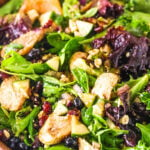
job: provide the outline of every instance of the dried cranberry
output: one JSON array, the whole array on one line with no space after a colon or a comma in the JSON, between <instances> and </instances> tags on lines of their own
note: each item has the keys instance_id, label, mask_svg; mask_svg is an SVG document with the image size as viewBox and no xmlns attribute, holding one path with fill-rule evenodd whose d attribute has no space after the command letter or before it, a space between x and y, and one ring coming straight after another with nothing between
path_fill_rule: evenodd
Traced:
<instances>
[{"instance_id":1,"label":"dried cranberry","mask_svg":"<svg viewBox=\"0 0 150 150\"><path fill-rule=\"evenodd\" d=\"M72 100L68 102L67 105L67 106L69 109L73 109L75 107L73 101Z\"/></svg>"},{"instance_id":2,"label":"dried cranberry","mask_svg":"<svg viewBox=\"0 0 150 150\"><path fill-rule=\"evenodd\" d=\"M40 127L43 126L48 117L48 115L43 115L39 120L39 125Z\"/></svg>"},{"instance_id":3,"label":"dried cranberry","mask_svg":"<svg viewBox=\"0 0 150 150\"><path fill-rule=\"evenodd\" d=\"M52 24L53 22L54 21L50 20L42 27L45 28L49 28Z\"/></svg>"},{"instance_id":4,"label":"dried cranberry","mask_svg":"<svg viewBox=\"0 0 150 150\"><path fill-rule=\"evenodd\" d=\"M4 80L5 79L10 77L10 75L6 73L2 72L0 72L0 79Z\"/></svg>"},{"instance_id":5,"label":"dried cranberry","mask_svg":"<svg viewBox=\"0 0 150 150\"><path fill-rule=\"evenodd\" d=\"M80 111L79 110L75 108L76 109L70 110L69 109L68 114L71 115L79 116L80 115Z\"/></svg>"},{"instance_id":6,"label":"dried cranberry","mask_svg":"<svg viewBox=\"0 0 150 150\"><path fill-rule=\"evenodd\" d=\"M46 101L46 103L45 101L43 105L42 106L43 112L47 114L51 113L52 112L52 108L50 103Z\"/></svg>"}]
</instances>

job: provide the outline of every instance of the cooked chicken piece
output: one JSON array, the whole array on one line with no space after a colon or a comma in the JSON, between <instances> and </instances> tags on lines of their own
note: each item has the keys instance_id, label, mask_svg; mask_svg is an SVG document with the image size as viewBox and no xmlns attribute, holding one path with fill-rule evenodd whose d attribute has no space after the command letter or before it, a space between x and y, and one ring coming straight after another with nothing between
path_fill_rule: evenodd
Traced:
<instances>
[{"instance_id":1,"label":"cooked chicken piece","mask_svg":"<svg viewBox=\"0 0 150 150\"><path fill-rule=\"evenodd\" d=\"M60 116L53 114L51 114L46 121L42 128L40 129L39 134L39 139L43 144L50 145L56 144L60 142L67 136L71 134L71 120L70 116Z\"/></svg>"},{"instance_id":2,"label":"cooked chicken piece","mask_svg":"<svg viewBox=\"0 0 150 150\"><path fill-rule=\"evenodd\" d=\"M119 80L119 76L115 75L117 74L111 73L104 73L102 74L98 77L96 81L93 90L92 88L92 93L93 93L99 96L99 98L105 99L109 100L111 96L111 93L113 88L117 83Z\"/></svg>"},{"instance_id":3,"label":"cooked chicken piece","mask_svg":"<svg viewBox=\"0 0 150 150\"><path fill-rule=\"evenodd\" d=\"M88 143L85 139L80 138L78 139L79 145L79 150L99 150L100 149L100 145L97 146L96 144L92 145Z\"/></svg>"},{"instance_id":4,"label":"cooked chicken piece","mask_svg":"<svg viewBox=\"0 0 150 150\"><path fill-rule=\"evenodd\" d=\"M11 149L7 147L4 143L0 141L0 150L11 150Z\"/></svg>"},{"instance_id":5,"label":"cooked chicken piece","mask_svg":"<svg viewBox=\"0 0 150 150\"><path fill-rule=\"evenodd\" d=\"M26 13L31 10L34 9L40 14L41 14L45 13L49 11L53 11L59 14L62 14L62 10L59 0L24 0L24 4L22 6L20 10L21 14L22 12L25 13Z\"/></svg>"},{"instance_id":6,"label":"cooked chicken piece","mask_svg":"<svg viewBox=\"0 0 150 150\"><path fill-rule=\"evenodd\" d=\"M18 78L16 77L8 77L10 78L6 78L2 83L0 87L0 102L1 106L8 110L12 111L16 111L20 109L21 109L22 106L26 99L29 98L30 92L30 86L28 78L27 80L18 80Z\"/></svg>"},{"instance_id":7,"label":"cooked chicken piece","mask_svg":"<svg viewBox=\"0 0 150 150\"><path fill-rule=\"evenodd\" d=\"M18 38L13 41L12 43L15 43L23 45L24 48L20 50L19 49L19 53L22 55L25 55L30 52L30 51L34 46L37 42L38 42L43 38L45 33L47 30L48 29L40 29L36 30L30 31L22 35ZM4 57L5 55L5 48L8 46L6 46L2 49L1 54L1 56Z\"/></svg>"}]
</instances>

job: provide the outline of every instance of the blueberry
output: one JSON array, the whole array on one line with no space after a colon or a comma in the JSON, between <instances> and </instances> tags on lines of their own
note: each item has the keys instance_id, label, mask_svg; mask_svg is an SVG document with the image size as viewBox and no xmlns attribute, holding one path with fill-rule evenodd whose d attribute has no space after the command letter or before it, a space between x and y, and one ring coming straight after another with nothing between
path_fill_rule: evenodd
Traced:
<instances>
[{"instance_id":1,"label":"blueberry","mask_svg":"<svg viewBox=\"0 0 150 150\"><path fill-rule=\"evenodd\" d=\"M75 107L75 108L80 109L84 107L84 105L80 98L78 97L76 97L73 101L73 103Z\"/></svg>"},{"instance_id":2,"label":"blueberry","mask_svg":"<svg viewBox=\"0 0 150 150\"><path fill-rule=\"evenodd\" d=\"M64 142L66 143L64 144L68 147L69 147L77 149L78 147L78 143L77 138L73 137L67 137Z\"/></svg>"},{"instance_id":3,"label":"blueberry","mask_svg":"<svg viewBox=\"0 0 150 150\"><path fill-rule=\"evenodd\" d=\"M24 142L20 142L18 146L21 150L29 150L29 148Z\"/></svg>"},{"instance_id":4,"label":"blueberry","mask_svg":"<svg viewBox=\"0 0 150 150\"><path fill-rule=\"evenodd\" d=\"M13 143L17 144L22 140L18 139L20 138L14 137L10 139L10 143Z\"/></svg>"},{"instance_id":5,"label":"blueberry","mask_svg":"<svg viewBox=\"0 0 150 150\"><path fill-rule=\"evenodd\" d=\"M10 148L15 149L16 145L16 143L10 143L9 146Z\"/></svg>"},{"instance_id":6,"label":"blueberry","mask_svg":"<svg viewBox=\"0 0 150 150\"><path fill-rule=\"evenodd\" d=\"M38 49L33 48L26 56L26 59L31 61L32 60L34 59L37 60L41 57L41 51L42 50Z\"/></svg>"}]
</instances>

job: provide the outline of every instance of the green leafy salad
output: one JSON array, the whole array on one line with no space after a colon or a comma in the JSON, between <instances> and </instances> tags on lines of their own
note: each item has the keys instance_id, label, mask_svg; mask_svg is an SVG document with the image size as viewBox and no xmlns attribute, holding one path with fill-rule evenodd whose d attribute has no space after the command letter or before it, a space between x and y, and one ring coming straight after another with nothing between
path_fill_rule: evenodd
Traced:
<instances>
[{"instance_id":1,"label":"green leafy salad","mask_svg":"<svg viewBox=\"0 0 150 150\"><path fill-rule=\"evenodd\" d=\"M33 0L2 0L0 3L0 150L150 150L150 0Z\"/></svg>"}]
</instances>

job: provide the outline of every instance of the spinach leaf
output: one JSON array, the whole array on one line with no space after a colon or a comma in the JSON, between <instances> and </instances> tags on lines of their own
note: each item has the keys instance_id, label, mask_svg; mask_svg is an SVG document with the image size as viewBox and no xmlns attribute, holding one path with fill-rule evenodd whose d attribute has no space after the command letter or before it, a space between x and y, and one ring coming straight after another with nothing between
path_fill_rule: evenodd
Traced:
<instances>
[{"instance_id":1,"label":"spinach leaf","mask_svg":"<svg viewBox=\"0 0 150 150\"><path fill-rule=\"evenodd\" d=\"M55 53L59 52L65 45L67 41L71 39L72 37L64 33L49 33L47 36L47 40L50 45L54 47L53 49L50 49L50 52ZM51 51L51 50L55 50L56 51Z\"/></svg>"},{"instance_id":2,"label":"spinach leaf","mask_svg":"<svg viewBox=\"0 0 150 150\"><path fill-rule=\"evenodd\" d=\"M38 63L33 63L32 65L32 63L28 61L20 55L17 53L13 51L11 54L11 57L6 59L2 61L1 66L2 69L17 73L30 74L39 73L43 73L47 71L48 71L49 68L47 64L46 63L42 64Z\"/></svg>"},{"instance_id":3,"label":"spinach leaf","mask_svg":"<svg viewBox=\"0 0 150 150\"><path fill-rule=\"evenodd\" d=\"M74 76L77 81L77 83L81 86L84 91L84 92L89 93L89 79L87 74L85 70L84 72L84 70L79 68L76 68L72 70L72 72Z\"/></svg>"},{"instance_id":4,"label":"spinach leaf","mask_svg":"<svg viewBox=\"0 0 150 150\"><path fill-rule=\"evenodd\" d=\"M83 38L73 38L69 40L61 50L59 53L61 64L63 67L68 64L69 60L73 53L77 51L78 49L79 51L80 45L78 41L82 39Z\"/></svg>"},{"instance_id":5,"label":"spinach leaf","mask_svg":"<svg viewBox=\"0 0 150 150\"><path fill-rule=\"evenodd\" d=\"M21 5L23 1L24 0L9 0L5 5L0 8L0 16L2 16L12 13L17 12Z\"/></svg>"},{"instance_id":6,"label":"spinach leaf","mask_svg":"<svg viewBox=\"0 0 150 150\"><path fill-rule=\"evenodd\" d=\"M143 93L140 93L139 97L142 103L143 102L145 105L146 103L146 110L150 110L150 93L146 92L141 92Z\"/></svg>"},{"instance_id":7,"label":"spinach leaf","mask_svg":"<svg viewBox=\"0 0 150 150\"><path fill-rule=\"evenodd\" d=\"M145 146L150 146L150 141L149 143L150 139L150 133L149 135L150 131L150 124L144 125L143 125L139 123L137 123L136 126L141 130L142 136L142 141L147 145Z\"/></svg>"},{"instance_id":8,"label":"spinach leaf","mask_svg":"<svg viewBox=\"0 0 150 150\"><path fill-rule=\"evenodd\" d=\"M93 111L93 107L86 108L84 107L81 111L81 117L84 124L89 125L90 125L93 119L92 113Z\"/></svg>"},{"instance_id":9,"label":"spinach leaf","mask_svg":"<svg viewBox=\"0 0 150 150\"><path fill-rule=\"evenodd\" d=\"M128 131L115 129L104 129L106 130L102 130L97 133L99 143L101 144L101 149L104 150L119 150L121 149L121 145L123 142L123 140L117 136L128 133Z\"/></svg>"},{"instance_id":10,"label":"spinach leaf","mask_svg":"<svg viewBox=\"0 0 150 150\"><path fill-rule=\"evenodd\" d=\"M30 121L33 121L35 117L36 117L40 110L40 108L39 107L35 107L32 111L32 112L22 119L16 118L15 125L14 123L13 130L15 134L15 136L19 136L20 134L21 133L27 128L30 123ZM31 131L30 132L31 134Z\"/></svg>"},{"instance_id":11,"label":"spinach leaf","mask_svg":"<svg viewBox=\"0 0 150 150\"><path fill-rule=\"evenodd\" d=\"M67 27L68 25L68 18L61 15L57 14L54 12L52 12L50 16L50 20L51 18L55 23L59 25L63 28Z\"/></svg>"}]
</instances>

